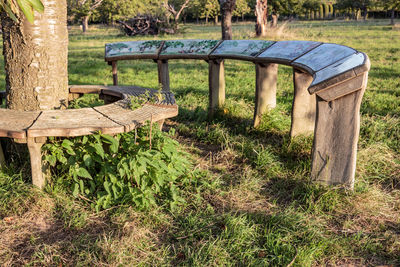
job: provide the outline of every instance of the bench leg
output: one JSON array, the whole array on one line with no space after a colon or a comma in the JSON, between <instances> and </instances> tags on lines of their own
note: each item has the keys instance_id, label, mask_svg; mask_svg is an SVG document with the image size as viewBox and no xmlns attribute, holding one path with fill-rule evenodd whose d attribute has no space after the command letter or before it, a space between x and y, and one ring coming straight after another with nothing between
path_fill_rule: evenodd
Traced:
<instances>
[{"instance_id":1,"label":"bench leg","mask_svg":"<svg viewBox=\"0 0 400 267\"><path fill-rule=\"evenodd\" d=\"M118 85L118 74L117 65L117 61L112 61L112 69L113 81L113 85L116 86Z\"/></svg>"},{"instance_id":2,"label":"bench leg","mask_svg":"<svg viewBox=\"0 0 400 267\"><path fill-rule=\"evenodd\" d=\"M165 120L164 118L163 120L157 121L158 127L159 125L159 130L161 131L163 127Z\"/></svg>"},{"instance_id":3,"label":"bench leg","mask_svg":"<svg viewBox=\"0 0 400 267\"><path fill-rule=\"evenodd\" d=\"M170 81L169 74L168 61L166 60L159 60L157 61L158 69L158 78L159 84L163 85L162 86L162 90L165 91L170 91Z\"/></svg>"},{"instance_id":4,"label":"bench leg","mask_svg":"<svg viewBox=\"0 0 400 267\"><path fill-rule=\"evenodd\" d=\"M224 60L210 60L209 63L209 109L208 114L209 118L213 117L216 110L222 108L225 102L225 85L224 64Z\"/></svg>"},{"instance_id":5,"label":"bench leg","mask_svg":"<svg viewBox=\"0 0 400 267\"><path fill-rule=\"evenodd\" d=\"M293 73L294 89L294 95L292 109L292 117L290 135L292 137L302 134L305 135L311 135L314 131L315 126L316 106L316 98L315 94L310 95L307 89L311 84L314 78L310 75L294 69Z\"/></svg>"},{"instance_id":6,"label":"bench leg","mask_svg":"<svg viewBox=\"0 0 400 267\"><path fill-rule=\"evenodd\" d=\"M3 151L1 141L0 144L0 168L5 166L6 165L4 153Z\"/></svg>"},{"instance_id":7,"label":"bench leg","mask_svg":"<svg viewBox=\"0 0 400 267\"><path fill-rule=\"evenodd\" d=\"M256 84L255 107L253 123L254 127L256 127L260 124L262 116L267 110L270 110L276 107L276 100L277 82L278 68L278 64L256 64Z\"/></svg>"},{"instance_id":8,"label":"bench leg","mask_svg":"<svg viewBox=\"0 0 400 267\"><path fill-rule=\"evenodd\" d=\"M317 111L312 160L312 179L319 182L330 185L342 184L351 189L354 187L354 181L356 164L357 146L359 136L360 120L360 108L361 102L366 86L366 79L362 88L351 93L328 102L317 95Z\"/></svg>"},{"instance_id":9,"label":"bench leg","mask_svg":"<svg viewBox=\"0 0 400 267\"><path fill-rule=\"evenodd\" d=\"M44 143L43 142L37 143L36 142L34 138L28 138L27 145L29 150L31 166L32 178L32 184L42 189L45 185L45 178L41 157L41 147L42 147Z\"/></svg>"}]
</instances>

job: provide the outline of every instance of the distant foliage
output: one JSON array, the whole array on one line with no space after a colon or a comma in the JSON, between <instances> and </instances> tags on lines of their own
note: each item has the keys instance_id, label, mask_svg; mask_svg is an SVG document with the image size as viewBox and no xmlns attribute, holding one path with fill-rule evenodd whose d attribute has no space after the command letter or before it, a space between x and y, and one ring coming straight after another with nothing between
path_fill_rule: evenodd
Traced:
<instances>
[{"instance_id":1,"label":"distant foliage","mask_svg":"<svg viewBox=\"0 0 400 267\"><path fill-rule=\"evenodd\" d=\"M153 127L147 126L139 129L137 133L133 132L119 135L115 137L103 134L80 137L74 139L54 140L44 146L44 159L51 167L52 177L61 177L55 183L69 187L73 196L90 201L93 208L99 211L117 205L132 205L139 209L144 210L154 206L168 204L172 209L184 201L180 196L180 187L190 182L192 165L187 158L187 154L181 151L177 142Z\"/></svg>"}]
</instances>

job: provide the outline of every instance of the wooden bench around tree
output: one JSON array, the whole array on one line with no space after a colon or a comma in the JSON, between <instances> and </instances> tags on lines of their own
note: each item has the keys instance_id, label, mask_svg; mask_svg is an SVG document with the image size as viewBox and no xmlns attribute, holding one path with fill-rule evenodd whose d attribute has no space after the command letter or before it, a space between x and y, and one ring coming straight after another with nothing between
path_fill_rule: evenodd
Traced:
<instances>
[{"instance_id":1,"label":"wooden bench around tree","mask_svg":"<svg viewBox=\"0 0 400 267\"><path fill-rule=\"evenodd\" d=\"M48 137L72 137L90 135L96 132L113 135L115 134L129 132L144 124L146 121L163 123L164 119L173 117L178 114L178 108L173 94L169 92L162 92L162 98L154 103L148 103L139 108L135 109L131 109L131 98L142 96L146 94L151 96L157 92L156 90L143 88L132 86L123 87L119 86L107 86L80 85L76 86L70 86L69 91L70 101L88 93L97 94L105 101L106 105L89 108L58 110L36 111L19 111L0 108L0 137L6 137L14 139L17 143L26 143L30 154L33 184L41 188L45 185L45 180L41 158L41 147L46 141ZM4 154L0 143L0 165L5 164ZM6 97L3 92L0 99Z\"/></svg>"},{"instance_id":2,"label":"wooden bench around tree","mask_svg":"<svg viewBox=\"0 0 400 267\"><path fill-rule=\"evenodd\" d=\"M254 63L256 72L254 126L259 125L261 118L265 111L276 107L276 99L278 64L283 64L293 67L294 96L292 111L291 136L314 133L314 141L312 155L312 179L330 185L341 184L353 189L355 173L357 148L360 123L360 116L359 112L362 97L366 88L370 63L367 55L352 48L335 44L307 41L282 41L278 42L257 40L228 40L224 41L210 40L171 40L167 41L139 41L112 43L106 45L105 59L112 67L114 85L118 84L117 62L121 60L144 59L151 59L157 62L159 81L165 91L170 90L168 61L175 59L198 59L207 61L209 65L209 116L224 105L225 95L224 59L246 60Z\"/></svg>"}]
</instances>

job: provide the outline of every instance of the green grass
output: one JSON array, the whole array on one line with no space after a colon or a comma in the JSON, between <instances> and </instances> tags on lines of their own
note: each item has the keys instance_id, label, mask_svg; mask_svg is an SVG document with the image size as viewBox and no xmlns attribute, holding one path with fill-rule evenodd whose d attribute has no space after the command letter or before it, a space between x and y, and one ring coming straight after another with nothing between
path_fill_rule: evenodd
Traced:
<instances>
[{"instance_id":1,"label":"green grass","mask_svg":"<svg viewBox=\"0 0 400 267\"><path fill-rule=\"evenodd\" d=\"M293 85L291 68L282 66L279 70L277 108L265 115L259 128L252 129L255 77L253 64L237 61L226 61L226 73L227 99L224 113L211 122L207 121L208 85L208 67L205 62L176 60L170 62L171 87L179 105L179 116L168 122L167 126L176 128L176 138L192 156L197 169L203 170L201 178L183 188L185 204L175 211L159 207L146 211L139 211L133 207L119 206L97 213L85 201L73 198L68 189L49 186L43 194L29 186L29 172L26 167L22 170L10 169L0 171L0 261L6 264L49 265L142 265L221 266L225 265L256 266L270 265L277 266L305 266L351 264L360 265L400 265L400 28L393 28L384 20L372 20L365 22L326 21L296 22L270 33L269 40L296 39L322 41L348 45L368 54L372 64L368 86L361 107L361 126L355 188L354 192L320 186L309 182L312 138L300 137L290 141L289 135ZM104 44L108 42L148 39L220 38L220 26L184 25L182 33L175 36L143 37L128 38L121 35L116 29L93 27L89 34L82 35L75 26L70 31L69 70L70 84L112 84L111 68L104 62ZM158 88L157 67L150 61L127 61L119 63L119 79L121 84ZM254 25L243 23L234 26L234 39L253 38ZM4 87L4 73L0 80Z\"/></svg>"}]
</instances>

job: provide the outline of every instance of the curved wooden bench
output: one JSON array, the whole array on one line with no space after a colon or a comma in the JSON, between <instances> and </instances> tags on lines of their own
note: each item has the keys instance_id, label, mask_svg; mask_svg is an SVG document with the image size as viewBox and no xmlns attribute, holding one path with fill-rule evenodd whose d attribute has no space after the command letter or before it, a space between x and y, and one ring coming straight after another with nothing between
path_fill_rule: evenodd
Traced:
<instances>
[{"instance_id":1,"label":"curved wooden bench","mask_svg":"<svg viewBox=\"0 0 400 267\"><path fill-rule=\"evenodd\" d=\"M307 41L287 41L235 40L218 41L214 40L171 40L167 41L143 41L106 44L105 60L112 66L114 84L118 85L117 60L152 59L158 63L159 80L165 91L170 89L169 81L168 60L177 59L197 59L206 60L209 64L209 115L212 116L215 110L224 106L225 96L224 59L244 60L254 62L256 69L256 76L254 126L258 125L264 112L276 106L276 88L278 64L283 64L293 67L294 95L292 114L291 136L314 133L314 142L312 160L312 179L328 184L343 184L351 188L354 184L355 169L360 117L359 113L362 97L366 88L370 63L367 55L352 48L336 44Z\"/></svg>"},{"instance_id":2,"label":"curved wooden bench","mask_svg":"<svg viewBox=\"0 0 400 267\"><path fill-rule=\"evenodd\" d=\"M20 143L27 143L30 153L33 184L43 188L45 181L42 171L41 154L40 150L42 145L46 142L47 137L70 137L90 135L96 132L112 135L131 131L143 125L146 121L162 123L167 118L175 117L178 113L178 108L173 94L169 92L162 92L163 97L161 102L151 103L144 104L141 108L132 110L130 107L131 97L137 97L149 92L150 96L158 91L155 90L132 86L125 87L117 86L97 86L80 85L76 86L70 86L70 100L74 99L88 93L95 93L100 95L108 104L91 108L72 109L62 110L32 111L19 111L7 109L0 109L0 137L6 137L11 138ZM0 166L4 161L4 156L0 144Z\"/></svg>"}]
</instances>

